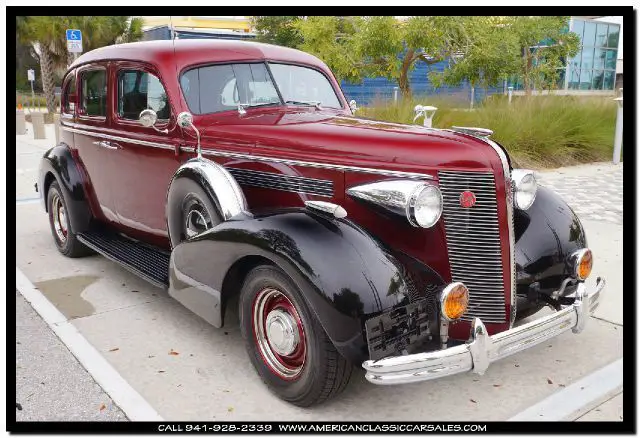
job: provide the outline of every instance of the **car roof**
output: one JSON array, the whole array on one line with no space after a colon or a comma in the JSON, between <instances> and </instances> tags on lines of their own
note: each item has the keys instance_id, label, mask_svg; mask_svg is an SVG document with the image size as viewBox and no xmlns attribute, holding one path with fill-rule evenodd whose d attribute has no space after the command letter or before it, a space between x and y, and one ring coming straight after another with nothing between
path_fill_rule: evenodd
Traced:
<instances>
[{"instance_id":1,"label":"car roof","mask_svg":"<svg viewBox=\"0 0 640 438\"><path fill-rule=\"evenodd\" d=\"M270 60L311 65L328 70L325 64L313 55L294 49L268 44L247 41L220 39L187 39L183 40L158 40L110 45L87 52L74 61L70 69L86 63L113 60L126 60L147 62L153 64L176 63L176 70L181 71L186 66L211 62L262 60Z\"/></svg>"}]
</instances>

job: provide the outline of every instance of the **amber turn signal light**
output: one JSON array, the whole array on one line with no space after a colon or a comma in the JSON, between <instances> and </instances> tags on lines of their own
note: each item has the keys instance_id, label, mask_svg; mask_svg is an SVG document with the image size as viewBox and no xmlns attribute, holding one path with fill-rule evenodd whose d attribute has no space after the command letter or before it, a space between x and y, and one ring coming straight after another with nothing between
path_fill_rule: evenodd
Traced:
<instances>
[{"instance_id":1,"label":"amber turn signal light","mask_svg":"<svg viewBox=\"0 0 640 438\"><path fill-rule=\"evenodd\" d=\"M445 287L441 295L441 314L446 320L453 321L462 317L467 310L469 299L469 295L467 287L462 282L454 282Z\"/></svg>"},{"instance_id":2,"label":"amber turn signal light","mask_svg":"<svg viewBox=\"0 0 640 438\"><path fill-rule=\"evenodd\" d=\"M575 275L577 279L582 281L587 279L590 274L592 269L593 264L593 260L592 251L586 248L576 252L575 256L574 269Z\"/></svg>"}]
</instances>

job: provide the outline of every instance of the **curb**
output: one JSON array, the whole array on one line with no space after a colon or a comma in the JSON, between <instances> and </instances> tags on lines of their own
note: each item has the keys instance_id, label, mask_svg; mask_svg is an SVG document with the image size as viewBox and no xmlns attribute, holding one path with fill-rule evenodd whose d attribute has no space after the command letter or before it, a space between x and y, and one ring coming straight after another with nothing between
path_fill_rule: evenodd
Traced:
<instances>
[{"instance_id":1,"label":"curb","mask_svg":"<svg viewBox=\"0 0 640 438\"><path fill-rule=\"evenodd\" d=\"M30 281L18 267L16 267L16 288L20 293L64 344L101 388L105 391L131 421L163 421L163 419L155 410L116 370L88 341L67 319Z\"/></svg>"},{"instance_id":2,"label":"curb","mask_svg":"<svg viewBox=\"0 0 640 438\"><path fill-rule=\"evenodd\" d=\"M564 389L555 393L538 403L512 417L507 421L573 421L606 401L623 392L623 359L621 358L592 373L570 385Z\"/></svg>"}]
</instances>

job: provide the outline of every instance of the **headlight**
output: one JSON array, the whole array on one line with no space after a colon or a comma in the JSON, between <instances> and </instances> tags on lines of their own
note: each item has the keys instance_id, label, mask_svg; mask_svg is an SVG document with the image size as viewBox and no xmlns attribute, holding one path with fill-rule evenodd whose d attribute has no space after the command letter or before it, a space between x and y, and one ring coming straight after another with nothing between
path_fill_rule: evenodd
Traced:
<instances>
[{"instance_id":1,"label":"headlight","mask_svg":"<svg viewBox=\"0 0 640 438\"><path fill-rule=\"evenodd\" d=\"M469 293L467 288L462 282L455 282L446 286L442 292L441 297L441 314L447 321L454 321L462 317L467 310L469 299Z\"/></svg>"},{"instance_id":2,"label":"headlight","mask_svg":"<svg viewBox=\"0 0 640 438\"><path fill-rule=\"evenodd\" d=\"M350 187L347 191L348 194L355 198L369 203L397 215L405 217L412 226L428 228L434 225L442 215L443 204L441 192L437 186L422 181L410 180L388 180Z\"/></svg>"},{"instance_id":3,"label":"headlight","mask_svg":"<svg viewBox=\"0 0 640 438\"><path fill-rule=\"evenodd\" d=\"M425 184L419 187L411 196L407 205L407 218L412 225L428 228L434 225L440 217L442 212L442 194L437 186Z\"/></svg>"},{"instance_id":4,"label":"headlight","mask_svg":"<svg viewBox=\"0 0 640 438\"><path fill-rule=\"evenodd\" d=\"M535 199L537 191L537 183L533 171L522 169L517 169L512 171L511 176L513 182L514 200L516 207L522 210L527 210L533 203Z\"/></svg>"}]
</instances>

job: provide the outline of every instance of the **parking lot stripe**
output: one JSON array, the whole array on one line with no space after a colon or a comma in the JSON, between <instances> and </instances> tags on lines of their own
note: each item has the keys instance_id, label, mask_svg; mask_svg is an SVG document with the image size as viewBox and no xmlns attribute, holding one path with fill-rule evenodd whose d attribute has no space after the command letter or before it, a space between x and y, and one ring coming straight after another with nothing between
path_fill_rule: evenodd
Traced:
<instances>
[{"instance_id":1,"label":"parking lot stripe","mask_svg":"<svg viewBox=\"0 0 640 438\"><path fill-rule=\"evenodd\" d=\"M40 201L40 197L32 197L28 198L17 198L16 201L16 205L30 204L37 203Z\"/></svg>"},{"instance_id":2,"label":"parking lot stripe","mask_svg":"<svg viewBox=\"0 0 640 438\"><path fill-rule=\"evenodd\" d=\"M78 360L80 363L126 415L131 421L163 421L163 419L156 411L113 367L64 316L31 282L17 266L16 269L16 288Z\"/></svg>"},{"instance_id":3,"label":"parking lot stripe","mask_svg":"<svg viewBox=\"0 0 640 438\"><path fill-rule=\"evenodd\" d=\"M623 391L623 359L621 358L581 379L512 417L507 421L572 421L583 415L600 404L610 399Z\"/></svg>"}]
</instances>

